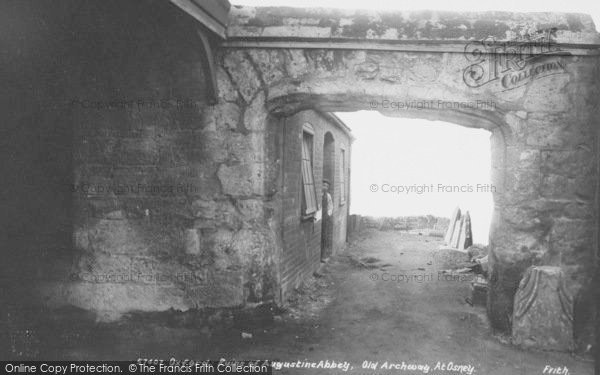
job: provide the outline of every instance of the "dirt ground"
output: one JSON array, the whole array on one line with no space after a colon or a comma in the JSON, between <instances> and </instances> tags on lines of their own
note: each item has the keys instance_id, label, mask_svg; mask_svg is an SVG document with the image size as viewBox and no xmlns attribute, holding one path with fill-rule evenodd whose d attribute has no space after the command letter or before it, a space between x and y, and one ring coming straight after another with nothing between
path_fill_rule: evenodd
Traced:
<instances>
[{"instance_id":1,"label":"dirt ground","mask_svg":"<svg viewBox=\"0 0 600 375\"><path fill-rule=\"evenodd\" d=\"M226 317L220 316L213 325L197 325L193 314L174 314L165 321L165 315L134 317L123 323L88 326L63 316L52 326L38 327L34 339L39 344L33 356L48 359L79 359L128 360L140 358L205 360L210 359L267 359L300 364L324 361L341 364L342 368L283 368L275 374L424 374L543 374L545 366L567 367L570 375L593 374L593 363L589 360L564 353L522 351L509 345L507 340L491 334L483 307L467 303L465 299L470 296L470 276L448 278L439 272L466 261L466 255L453 251L439 249L441 238L403 232L374 230L366 233L321 269L307 286L299 290L290 308L283 311L272 308L262 314L239 313ZM390 369L391 364L400 366Z\"/></svg>"},{"instance_id":2,"label":"dirt ground","mask_svg":"<svg viewBox=\"0 0 600 375\"><path fill-rule=\"evenodd\" d=\"M362 374L400 373L413 374L425 373L424 365L429 365L429 374L461 374L460 370L454 371L435 369L437 364L472 366L473 374L543 374L544 366L567 367L570 374L593 374L593 365L590 361L563 353L522 351L509 345L506 339L492 336L483 306L472 306L464 299L470 296L470 275L447 277L437 273L467 260L467 256L457 252L438 249L443 242L438 238L391 231L374 231L368 233L327 265L316 287L309 288L308 298L301 296L301 302L287 314L286 320L272 331L261 334L254 339L229 350L229 355L238 358L261 358L268 357L293 362L299 361L316 362L323 360L350 363L347 373ZM340 374L343 370L305 369L284 371L280 373ZM421 369L382 369L385 362L397 364L422 365ZM377 362L377 369L362 368L365 361ZM292 318L296 324L285 327ZM468 367L463 367L463 374L468 372Z\"/></svg>"}]
</instances>

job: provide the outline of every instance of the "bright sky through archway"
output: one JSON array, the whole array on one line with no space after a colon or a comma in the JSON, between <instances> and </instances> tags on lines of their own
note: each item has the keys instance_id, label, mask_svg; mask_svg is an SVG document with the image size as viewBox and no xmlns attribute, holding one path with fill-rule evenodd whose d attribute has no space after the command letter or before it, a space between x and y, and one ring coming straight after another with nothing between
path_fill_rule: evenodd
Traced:
<instances>
[{"instance_id":1,"label":"bright sky through archway","mask_svg":"<svg viewBox=\"0 0 600 375\"><path fill-rule=\"evenodd\" d=\"M372 111L336 113L339 118L351 128L356 139L352 146L351 175L351 213L372 216L392 217L429 214L448 218L456 206L469 211L472 221L473 235L476 243L487 244L493 205L490 170L491 166L490 131L468 128L446 122L388 117Z\"/></svg>"}]
</instances>

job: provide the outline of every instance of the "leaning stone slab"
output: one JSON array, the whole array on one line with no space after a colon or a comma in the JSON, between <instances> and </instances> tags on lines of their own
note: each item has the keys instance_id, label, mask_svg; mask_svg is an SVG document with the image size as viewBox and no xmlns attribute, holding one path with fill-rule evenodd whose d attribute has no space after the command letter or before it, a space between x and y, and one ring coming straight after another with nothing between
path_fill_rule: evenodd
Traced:
<instances>
[{"instance_id":1,"label":"leaning stone slab","mask_svg":"<svg viewBox=\"0 0 600 375\"><path fill-rule=\"evenodd\" d=\"M450 243L454 229L458 220L460 219L461 213L460 208L456 207L452 213L451 217L450 215L450 220L449 225L444 238L444 242L446 245L450 245Z\"/></svg>"},{"instance_id":2,"label":"leaning stone slab","mask_svg":"<svg viewBox=\"0 0 600 375\"><path fill-rule=\"evenodd\" d=\"M469 212L467 211L462 217L463 223L460 231L457 249L461 250L465 250L472 245L473 241L472 238L471 221Z\"/></svg>"},{"instance_id":3,"label":"leaning stone slab","mask_svg":"<svg viewBox=\"0 0 600 375\"><path fill-rule=\"evenodd\" d=\"M459 244L460 236L461 231L464 224L464 216L461 216L461 217L457 222L455 226L453 234L450 242L450 246L453 248L457 249Z\"/></svg>"},{"instance_id":4,"label":"leaning stone slab","mask_svg":"<svg viewBox=\"0 0 600 375\"><path fill-rule=\"evenodd\" d=\"M564 275L559 267L543 266L533 266L527 269L516 293L513 314L513 326L512 330L513 342L521 347L548 350L570 351L574 350L573 329L573 299L566 287Z\"/></svg>"}]
</instances>

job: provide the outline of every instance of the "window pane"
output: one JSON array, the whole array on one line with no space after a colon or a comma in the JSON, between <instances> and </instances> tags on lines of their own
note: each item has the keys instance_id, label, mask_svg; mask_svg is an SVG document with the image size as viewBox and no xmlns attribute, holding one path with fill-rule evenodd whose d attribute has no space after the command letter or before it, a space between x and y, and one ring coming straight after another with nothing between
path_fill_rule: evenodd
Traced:
<instances>
[{"instance_id":1,"label":"window pane","mask_svg":"<svg viewBox=\"0 0 600 375\"><path fill-rule=\"evenodd\" d=\"M302 181L303 187L302 189L304 206L305 205L303 214L310 214L316 212L317 208L316 199L316 194L314 182L314 178L312 168L312 154L311 152L312 136L306 132L303 133L302 150L302 163L301 161Z\"/></svg>"},{"instance_id":2,"label":"window pane","mask_svg":"<svg viewBox=\"0 0 600 375\"><path fill-rule=\"evenodd\" d=\"M341 149L340 162L340 201L341 203L345 202L346 195L345 180L345 150Z\"/></svg>"}]
</instances>

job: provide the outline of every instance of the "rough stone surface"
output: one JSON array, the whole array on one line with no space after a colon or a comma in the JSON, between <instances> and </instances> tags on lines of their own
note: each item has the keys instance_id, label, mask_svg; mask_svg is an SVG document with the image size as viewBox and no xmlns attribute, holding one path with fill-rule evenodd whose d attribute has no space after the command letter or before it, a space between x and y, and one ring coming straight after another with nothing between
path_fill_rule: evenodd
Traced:
<instances>
[{"instance_id":1,"label":"rough stone surface","mask_svg":"<svg viewBox=\"0 0 600 375\"><path fill-rule=\"evenodd\" d=\"M262 183L263 185L261 164L241 164L229 166L222 164L217 173L220 182L223 187L223 193L226 195L247 197L262 194Z\"/></svg>"}]
</instances>

